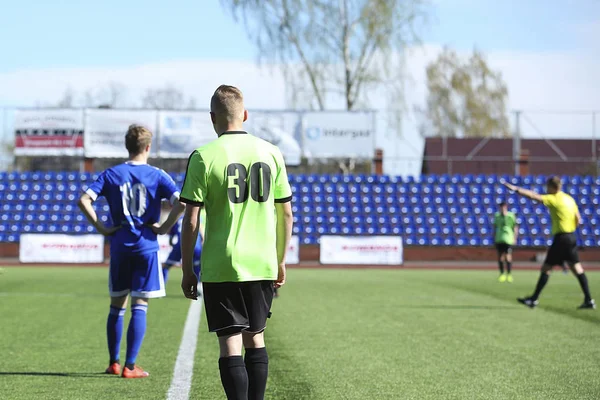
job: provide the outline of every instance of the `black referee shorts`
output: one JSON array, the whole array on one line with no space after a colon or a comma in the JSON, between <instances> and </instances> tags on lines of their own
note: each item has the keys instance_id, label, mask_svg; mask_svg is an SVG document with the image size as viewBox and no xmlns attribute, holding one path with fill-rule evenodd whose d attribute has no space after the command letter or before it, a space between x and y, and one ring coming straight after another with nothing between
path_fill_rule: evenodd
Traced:
<instances>
[{"instance_id":1,"label":"black referee shorts","mask_svg":"<svg viewBox=\"0 0 600 400\"><path fill-rule=\"evenodd\" d=\"M549 249L546 257L545 264L554 266L558 265L563 266L565 262L572 264L580 263L577 247L577 238L575 233L559 233L554 236L553 241Z\"/></svg>"},{"instance_id":2,"label":"black referee shorts","mask_svg":"<svg viewBox=\"0 0 600 400\"><path fill-rule=\"evenodd\" d=\"M226 336L238 333L243 331L251 333L261 333L266 327L266 322L269 317L274 294L274 281L254 281L244 282L202 283L207 322L210 332L216 332L218 336Z\"/></svg>"},{"instance_id":3,"label":"black referee shorts","mask_svg":"<svg viewBox=\"0 0 600 400\"><path fill-rule=\"evenodd\" d=\"M510 254L512 253L512 247L510 244L504 243L496 243L495 246L498 254L500 255L505 253Z\"/></svg>"}]
</instances>

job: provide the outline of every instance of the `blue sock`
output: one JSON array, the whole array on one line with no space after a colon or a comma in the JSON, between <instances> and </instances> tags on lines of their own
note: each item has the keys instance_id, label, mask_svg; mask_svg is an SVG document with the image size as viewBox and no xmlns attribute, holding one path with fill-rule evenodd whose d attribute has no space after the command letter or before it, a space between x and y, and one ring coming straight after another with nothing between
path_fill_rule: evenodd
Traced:
<instances>
[{"instance_id":1,"label":"blue sock","mask_svg":"<svg viewBox=\"0 0 600 400\"><path fill-rule=\"evenodd\" d=\"M169 267L163 267L162 272L163 270L163 279L165 286L166 284L168 279L169 273Z\"/></svg>"},{"instance_id":2,"label":"blue sock","mask_svg":"<svg viewBox=\"0 0 600 400\"><path fill-rule=\"evenodd\" d=\"M128 367L134 365L138 354L142 344L146 329L146 321L147 305L132 305L132 314L129 325L127 335L127 343L126 364Z\"/></svg>"},{"instance_id":3,"label":"blue sock","mask_svg":"<svg viewBox=\"0 0 600 400\"><path fill-rule=\"evenodd\" d=\"M110 363L118 362L120 357L120 347L123 328L123 322L126 309L112 306L110 306L106 329L107 333L107 339L110 357Z\"/></svg>"}]
</instances>

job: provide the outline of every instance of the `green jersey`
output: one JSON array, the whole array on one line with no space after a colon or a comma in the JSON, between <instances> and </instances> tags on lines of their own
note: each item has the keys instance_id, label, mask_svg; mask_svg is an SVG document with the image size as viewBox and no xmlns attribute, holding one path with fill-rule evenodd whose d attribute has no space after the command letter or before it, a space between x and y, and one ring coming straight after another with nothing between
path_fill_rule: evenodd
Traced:
<instances>
[{"instance_id":1,"label":"green jersey","mask_svg":"<svg viewBox=\"0 0 600 400\"><path fill-rule=\"evenodd\" d=\"M504 215L497 211L494 218L495 232L495 243L502 243L512 245L515 243L515 238L514 229L516 225L516 217L514 213L508 212Z\"/></svg>"},{"instance_id":2,"label":"green jersey","mask_svg":"<svg viewBox=\"0 0 600 400\"><path fill-rule=\"evenodd\" d=\"M195 150L189 158L186 176L180 198L183 203L206 207L205 239L201 258L203 282L239 282L277 279L278 269L276 242L276 219L275 202L291 202L292 195L282 154L276 146L245 132L226 132L217 139Z\"/></svg>"}]
</instances>

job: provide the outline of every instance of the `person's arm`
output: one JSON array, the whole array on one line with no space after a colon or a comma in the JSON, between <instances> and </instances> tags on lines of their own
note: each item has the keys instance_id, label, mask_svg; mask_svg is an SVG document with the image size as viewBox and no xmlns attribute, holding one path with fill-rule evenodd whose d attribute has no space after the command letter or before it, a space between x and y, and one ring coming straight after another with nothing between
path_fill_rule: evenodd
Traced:
<instances>
[{"instance_id":1,"label":"person's arm","mask_svg":"<svg viewBox=\"0 0 600 400\"><path fill-rule=\"evenodd\" d=\"M200 211L204 204L204 198L207 193L207 189L206 168L203 159L198 151L194 151L190 156L182 190L179 200L186 204L184 217L182 223L181 233L182 269L183 273L181 286L185 297L191 299L196 300L198 295L197 287L198 281L193 269L193 256L198 237Z\"/></svg>"},{"instance_id":2,"label":"person's arm","mask_svg":"<svg viewBox=\"0 0 600 400\"><path fill-rule=\"evenodd\" d=\"M199 218L200 206L188 204L185 208L185 212L182 224L181 238L182 264L182 270L183 274L182 283L182 287L185 297L196 300L197 298L197 286L198 282L193 269L193 260L194 250L198 236L199 226Z\"/></svg>"},{"instance_id":3,"label":"person's arm","mask_svg":"<svg viewBox=\"0 0 600 400\"><path fill-rule=\"evenodd\" d=\"M579 226L581 224L582 220L581 214L580 213L578 208L576 211L575 218L576 226Z\"/></svg>"},{"instance_id":4,"label":"person's arm","mask_svg":"<svg viewBox=\"0 0 600 400\"><path fill-rule=\"evenodd\" d=\"M186 205L183 203L177 200L174 204L166 220L162 224L156 223L151 225L151 229L157 234L162 235L170 232L172 228L177 222L186 209Z\"/></svg>"},{"instance_id":5,"label":"person's arm","mask_svg":"<svg viewBox=\"0 0 600 400\"><path fill-rule=\"evenodd\" d=\"M198 218L198 231L200 239L202 244L204 243L205 234L204 229L205 231L204 224L201 220L201 213L199 213Z\"/></svg>"},{"instance_id":6,"label":"person's arm","mask_svg":"<svg viewBox=\"0 0 600 400\"><path fill-rule=\"evenodd\" d=\"M511 184L507 182L503 182L503 185L510 190L515 192L518 194L528 198L535 201L542 202L543 202L542 196L538 193L534 191L522 188Z\"/></svg>"},{"instance_id":7,"label":"person's arm","mask_svg":"<svg viewBox=\"0 0 600 400\"><path fill-rule=\"evenodd\" d=\"M84 193L80 198L78 202L78 205L82 212L90 223L94 226L99 233L105 236L110 236L120 228L121 226L107 227L100 221L99 221L96 213L92 205L93 201L92 197L88 193Z\"/></svg>"},{"instance_id":8,"label":"person's arm","mask_svg":"<svg viewBox=\"0 0 600 400\"><path fill-rule=\"evenodd\" d=\"M278 288L285 284L286 276L286 268L285 264L286 254L292 234L293 220L293 216L291 202L288 202L282 203L276 203L277 222L276 235L276 242L278 262L278 277L275 283L275 287Z\"/></svg>"},{"instance_id":9,"label":"person's arm","mask_svg":"<svg viewBox=\"0 0 600 400\"><path fill-rule=\"evenodd\" d=\"M516 244L519 234L519 229L518 225L515 220L514 233L515 242Z\"/></svg>"}]
</instances>

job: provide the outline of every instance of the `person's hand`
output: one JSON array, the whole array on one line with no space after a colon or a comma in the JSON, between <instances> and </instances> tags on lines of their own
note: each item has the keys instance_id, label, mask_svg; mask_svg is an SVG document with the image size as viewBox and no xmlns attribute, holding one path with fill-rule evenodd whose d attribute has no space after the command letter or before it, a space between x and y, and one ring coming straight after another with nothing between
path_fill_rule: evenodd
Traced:
<instances>
[{"instance_id":1,"label":"person's hand","mask_svg":"<svg viewBox=\"0 0 600 400\"><path fill-rule=\"evenodd\" d=\"M147 224L155 234L160 235L166 234L167 232L163 225L158 223L153 223L155 224Z\"/></svg>"},{"instance_id":2,"label":"person's hand","mask_svg":"<svg viewBox=\"0 0 600 400\"><path fill-rule=\"evenodd\" d=\"M286 267L285 263L281 263L278 267L278 275L277 279L274 284L275 289L282 287L286 282Z\"/></svg>"},{"instance_id":3,"label":"person's hand","mask_svg":"<svg viewBox=\"0 0 600 400\"><path fill-rule=\"evenodd\" d=\"M121 226L117 226L109 227L102 225L101 225L97 227L98 232L104 236L110 236L114 234L115 232L121 228Z\"/></svg>"},{"instance_id":4,"label":"person's hand","mask_svg":"<svg viewBox=\"0 0 600 400\"><path fill-rule=\"evenodd\" d=\"M198 282L198 278L194 273L188 274L184 272L182 279L182 283L181 285L184 296L189 299L197 300L198 294L197 288Z\"/></svg>"},{"instance_id":5,"label":"person's hand","mask_svg":"<svg viewBox=\"0 0 600 400\"><path fill-rule=\"evenodd\" d=\"M511 191L517 191L518 187L505 181L502 182L502 183L505 187Z\"/></svg>"}]
</instances>

